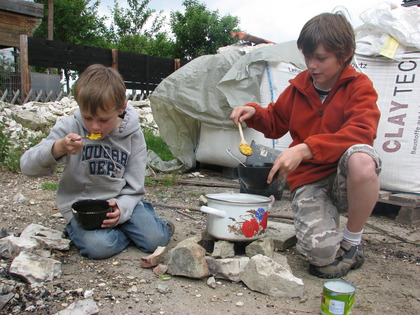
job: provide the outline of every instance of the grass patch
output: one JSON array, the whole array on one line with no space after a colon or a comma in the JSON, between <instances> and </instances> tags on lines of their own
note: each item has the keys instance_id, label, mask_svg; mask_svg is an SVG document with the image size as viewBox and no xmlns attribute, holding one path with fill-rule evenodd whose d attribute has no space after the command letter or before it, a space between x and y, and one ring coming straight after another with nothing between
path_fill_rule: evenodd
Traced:
<instances>
[{"instance_id":1,"label":"grass patch","mask_svg":"<svg viewBox=\"0 0 420 315\"><path fill-rule=\"evenodd\" d=\"M145 184L152 185L150 186L156 187L158 186L157 182L149 177L147 175L145 178Z\"/></svg>"},{"instance_id":2,"label":"grass patch","mask_svg":"<svg viewBox=\"0 0 420 315\"><path fill-rule=\"evenodd\" d=\"M151 129L147 128L143 128L143 132L147 146L148 149L153 151L164 161L169 161L175 158L169 149L167 145L161 137L155 135Z\"/></svg>"},{"instance_id":3,"label":"grass patch","mask_svg":"<svg viewBox=\"0 0 420 315\"><path fill-rule=\"evenodd\" d=\"M176 173L171 173L173 174L163 176L163 177L160 181L160 183L164 186L168 187L170 186L174 186L176 183Z\"/></svg>"},{"instance_id":4,"label":"grass patch","mask_svg":"<svg viewBox=\"0 0 420 315\"><path fill-rule=\"evenodd\" d=\"M145 180L145 184L152 185L150 186L157 187L161 186L166 187L170 187L175 185L176 184L177 176L177 172L173 172L173 173L164 175L154 179L151 178L146 176Z\"/></svg>"},{"instance_id":5,"label":"grass patch","mask_svg":"<svg viewBox=\"0 0 420 315\"><path fill-rule=\"evenodd\" d=\"M58 184L57 183L47 182L43 184L42 187L45 190L56 191L58 187Z\"/></svg>"}]
</instances>

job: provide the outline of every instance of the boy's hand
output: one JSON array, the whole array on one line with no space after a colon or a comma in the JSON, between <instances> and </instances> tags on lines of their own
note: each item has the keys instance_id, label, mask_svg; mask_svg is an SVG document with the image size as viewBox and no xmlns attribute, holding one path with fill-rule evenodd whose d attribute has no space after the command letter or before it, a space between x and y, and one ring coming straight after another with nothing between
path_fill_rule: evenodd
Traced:
<instances>
[{"instance_id":1,"label":"boy's hand","mask_svg":"<svg viewBox=\"0 0 420 315\"><path fill-rule=\"evenodd\" d=\"M52 153L55 159L57 159L66 154L75 154L79 153L83 146L82 137L77 134L71 133L61 139L56 141L53 146L52 151Z\"/></svg>"},{"instance_id":2,"label":"boy's hand","mask_svg":"<svg viewBox=\"0 0 420 315\"><path fill-rule=\"evenodd\" d=\"M109 200L109 205L112 209L112 212L108 213L107 214L107 219L104 220L101 226L101 228L111 228L115 226L118 222L120 217L120 213L121 213L115 200L111 200L110 202Z\"/></svg>"},{"instance_id":3,"label":"boy's hand","mask_svg":"<svg viewBox=\"0 0 420 315\"><path fill-rule=\"evenodd\" d=\"M306 144L302 143L288 149L282 152L277 158L267 178L267 183L269 184L272 182L277 171L279 171L277 178L280 179L283 175L295 170L304 159L309 159L313 158L312 152Z\"/></svg>"},{"instance_id":4,"label":"boy's hand","mask_svg":"<svg viewBox=\"0 0 420 315\"><path fill-rule=\"evenodd\" d=\"M234 123L237 127L238 123L241 123L249 119L254 115L256 111L255 108L254 108L250 106L239 106L234 108L230 116L230 118Z\"/></svg>"}]
</instances>

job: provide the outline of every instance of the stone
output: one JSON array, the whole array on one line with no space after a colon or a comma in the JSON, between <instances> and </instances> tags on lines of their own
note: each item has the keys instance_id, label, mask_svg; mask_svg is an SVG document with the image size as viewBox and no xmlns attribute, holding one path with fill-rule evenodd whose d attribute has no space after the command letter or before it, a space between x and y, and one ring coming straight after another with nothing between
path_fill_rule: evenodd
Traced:
<instances>
[{"instance_id":1,"label":"stone","mask_svg":"<svg viewBox=\"0 0 420 315\"><path fill-rule=\"evenodd\" d=\"M46 119L42 116L34 112L21 110L23 111L18 111L14 113L14 117L15 121L25 126L27 126L31 129L37 131L44 129L48 126L48 123Z\"/></svg>"},{"instance_id":2,"label":"stone","mask_svg":"<svg viewBox=\"0 0 420 315\"><path fill-rule=\"evenodd\" d=\"M165 294L170 293L171 290L170 290L169 286L162 284L158 284L157 287L157 291L162 294Z\"/></svg>"},{"instance_id":3,"label":"stone","mask_svg":"<svg viewBox=\"0 0 420 315\"><path fill-rule=\"evenodd\" d=\"M14 297L14 293L10 292L10 293L3 295L4 294L0 294L0 310Z\"/></svg>"},{"instance_id":4,"label":"stone","mask_svg":"<svg viewBox=\"0 0 420 315\"><path fill-rule=\"evenodd\" d=\"M158 246L156 250L150 255L146 257L141 257L141 262L140 264L142 268L149 268L157 266L160 263L164 261L165 255L167 251L166 252L166 247L160 246Z\"/></svg>"},{"instance_id":5,"label":"stone","mask_svg":"<svg viewBox=\"0 0 420 315\"><path fill-rule=\"evenodd\" d=\"M293 247L297 242L295 229L293 224L271 221L273 220L269 220L266 231L266 236L271 237L274 243L274 249L278 251L284 251L289 248Z\"/></svg>"},{"instance_id":6,"label":"stone","mask_svg":"<svg viewBox=\"0 0 420 315\"><path fill-rule=\"evenodd\" d=\"M216 241L214 244L214 249L212 255L213 257L218 258L228 258L235 257L235 254L234 243L226 241Z\"/></svg>"},{"instance_id":7,"label":"stone","mask_svg":"<svg viewBox=\"0 0 420 315\"><path fill-rule=\"evenodd\" d=\"M290 272L292 273L292 271L288 263L287 257L281 253L279 252L274 252L273 255L273 257L271 257L274 261L282 266Z\"/></svg>"},{"instance_id":8,"label":"stone","mask_svg":"<svg viewBox=\"0 0 420 315\"><path fill-rule=\"evenodd\" d=\"M23 251L32 252L34 249L39 248L39 244L36 240L28 238L16 237L12 235L4 238L0 239L0 257L8 259L16 257L19 253Z\"/></svg>"},{"instance_id":9,"label":"stone","mask_svg":"<svg viewBox=\"0 0 420 315\"><path fill-rule=\"evenodd\" d=\"M13 200L14 202L19 203L23 203L27 200L25 196L21 193L20 192L18 193L15 195L14 194Z\"/></svg>"},{"instance_id":10,"label":"stone","mask_svg":"<svg viewBox=\"0 0 420 315\"><path fill-rule=\"evenodd\" d=\"M157 265L157 266L153 268L153 273L157 275L158 276L160 276L166 273L168 269L168 266L163 264L161 264Z\"/></svg>"},{"instance_id":11,"label":"stone","mask_svg":"<svg viewBox=\"0 0 420 315\"><path fill-rule=\"evenodd\" d=\"M217 285L216 282L215 277L211 276L213 277L210 277L208 278L206 283L210 288L215 289Z\"/></svg>"},{"instance_id":12,"label":"stone","mask_svg":"<svg viewBox=\"0 0 420 315\"><path fill-rule=\"evenodd\" d=\"M63 232L54 229L48 228L42 225L32 223L23 230L20 236L25 237L38 236L36 235L52 238L60 238L63 236Z\"/></svg>"},{"instance_id":13,"label":"stone","mask_svg":"<svg viewBox=\"0 0 420 315\"><path fill-rule=\"evenodd\" d=\"M64 310L60 311L54 314L57 315L94 315L99 314L99 309L94 300L90 298L86 299L75 302L71 304Z\"/></svg>"},{"instance_id":14,"label":"stone","mask_svg":"<svg viewBox=\"0 0 420 315\"><path fill-rule=\"evenodd\" d=\"M210 275L207 263L205 257L206 252L204 248L198 244L199 238L193 237L180 242L176 247L170 250L165 258L165 263L168 267L167 273L174 275L182 276L199 279Z\"/></svg>"},{"instance_id":15,"label":"stone","mask_svg":"<svg viewBox=\"0 0 420 315\"><path fill-rule=\"evenodd\" d=\"M207 256L206 259L208 266L210 272L215 278L228 280L236 282L241 282L240 275L244 270L249 261L250 257L241 257L221 259L215 259L217 258Z\"/></svg>"},{"instance_id":16,"label":"stone","mask_svg":"<svg viewBox=\"0 0 420 315\"><path fill-rule=\"evenodd\" d=\"M30 224L21 234L20 238L31 238L37 240L44 247L48 249L65 250L69 250L71 240L63 238L63 232L49 228L43 226L38 224Z\"/></svg>"},{"instance_id":17,"label":"stone","mask_svg":"<svg viewBox=\"0 0 420 315\"><path fill-rule=\"evenodd\" d=\"M290 298L303 296L304 292L304 284L302 280L296 277L288 270L269 257L258 254L252 257L249 262L245 267L244 271L240 275L241 281L250 289L270 296L281 297L288 297Z\"/></svg>"},{"instance_id":18,"label":"stone","mask_svg":"<svg viewBox=\"0 0 420 315\"><path fill-rule=\"evenodd\" d=\"M245 252L248 257L251 257L258 254L261 254L268 257L273 257L274 247L274 242L272 238L270 237L265 237L254 241L247 246L245 248Z\"/></svg>"},{"instance_id":19,"label":"stone","mask_svg":"<svg viewBox=\"0 0 420 315\"><path fill-rule=\"evenodd\" d=\"M46 281L51 281L55 277L61 277L61 262L55 260L50 258L46 258L27 252L22 252L13 260L9 270L10 273L23 278L29 283L33 285L38 285Z\"/></svg>"}]
</instances>

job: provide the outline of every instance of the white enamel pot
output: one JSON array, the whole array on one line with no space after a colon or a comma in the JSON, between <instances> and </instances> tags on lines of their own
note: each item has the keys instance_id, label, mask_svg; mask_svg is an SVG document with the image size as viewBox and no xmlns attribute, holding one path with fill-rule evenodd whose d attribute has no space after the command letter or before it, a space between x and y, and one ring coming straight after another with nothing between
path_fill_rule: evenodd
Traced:
<instances>
[{"instance_id":1,"label":"white enamel pot","mask_svg":"<svg viewBox=\"0 0 420 315\"><path fill-rule=\"evenodd\" d=\"M264 196L242 193L221 193L217 194L206 194L207 206L203 206L199 209L203 212L207 214L207 233L216 238L229 241L252 241L265 236L267 225L268 213L271 209L272 199Z\"/></svg>"}]
</instances>

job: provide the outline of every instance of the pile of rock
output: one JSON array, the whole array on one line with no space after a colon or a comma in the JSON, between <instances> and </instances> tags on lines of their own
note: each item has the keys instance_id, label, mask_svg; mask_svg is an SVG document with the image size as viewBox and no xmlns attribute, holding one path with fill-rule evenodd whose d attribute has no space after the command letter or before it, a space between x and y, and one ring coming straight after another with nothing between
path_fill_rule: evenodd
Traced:
<instances>
[{"instance_id":1,"label":"pile of rock","mask_svg":"<svg viewBox=\"0 0 420 315\"><path fill-rule=\"evenodd\" d=\"M65 238L62 232L36 224L31 224L23 231L19 237L11 235L0 239L0 257L4 259L13 259L8 272L23 279L27 282L33 285L38 285L43 282L50 281L56 277L60 277L61 273L61 264L59 261L49 258L51 250L69 250L70 246L70 240Z\"/></svg>"},{"instance_id":2,"label":"pile of rock","mask_svg":"<svg viewBox=\"0 0 420 315\"><path fill-rule=\"evenodd\" d=\"M175 247L168 251L163 247L159 247L152 255L141 258L141 267L146 268L153 268L154 273L160 276L166 273L176 276L180 276L198 279L209 277L207 282L211 287L215 282L215 278L237 282L243 282L248 288L271 296L292 297L302 297L304 290L304 285L301 279L295 277L292 273L285 257L277 253L276 259L273 259L275 248L273 237L265 237L249 243L236 243L215 239L205 233L203 237L194 237L183 240ZM67 251L70 246L70 240L65 238L62 232L36 224L31 224L18 237L11 235L0 239L0 258L13 260L8 271L11 274L17 276L33 286L38 286L45 282L61 276L61 263L56 260L49 258L51 250Z\"/></svg>"},{"instance_id":3,"label":"pile of rock","mask_svg":"<svg viewBox=\"0 0 420 315\"><path fill-rule=\"evenodd\" d=\"M50 257L52 250L66 251L70 249L70 240L65 238L62 232L42 226L38 224L31 224L18 236L11 234L0 239L0 258L6 261L11 260L10 266L7 271L5 265L0 267L2 274L9 274L18 279L24 280L24 283L12 280L2 280L0 284L0 311L7 304L15 306L11 307L13 313L20 313L23 311L30 311L41 310L48 307L44 304L44 300L52 296L56 298L61 298L66 299L68 294L64 292L52 292L43 286L45 283L61 276L61 262ZM70 310L89 311L84 314L95 314L91 310L97 313L98 309L95 302L88 297L84 300L68 306ZM37 299L36 304L32 303L31 299ZM8 234L7 231L2 231L2 234ZM25 284L31 285L29 290ZM28 306L22 310L22 305Z\"/></svg>"},{"instance_id":4,"label":"pile of rock","mask_svg":"<svg viewBox=\"0 0 420 315\"><path fill-rule=\"evenodd\" d=\"M16 146L21 145L28 145L30 140L37 137L41 137L48 132L51 127L59 120L74 113L78 109L78 105L73 97L65 97L58 101L45 103L37 102L31 102L21 105L14 105L0 101L0 124L4 127L3 134L8 134L11 143ZM149 99L137 101L128 101L138 112L141 125L146 126L157 131L158 127L154 121Z\"/></svg>"},{"instance_id":5,"label":"pile of rock","mask_svg":"<svg viewBox=\"0 0 420 315\"><path fill-rule=\"evenodd\" d=\"M232 242L215 239L204 232L202 236L191 237L180 242L173 248L169 250L164 247L160 247L151 255L141 258L141 268L153 268L153 272L160 277L165 275L186 277L194 279L206 279L209 287L215 289L218 283L217 279L232 281L237 283L241 282L250 289L270 296L305 299L304 293L305 289L303 281L293 275L287 262L287 258L277 251L279 244L279 237L274 234L251 242ZM2 281L0 299L0 309L6 304L15 306L17 311L41 310L48 299L62 299L66 301L72 296L80 300L69 305L65 312L71 312L75 310L88 314L94 314L98 308L92 296L92 291L87 290L78 292L58 292L57 286L53 286L54 292L46 288L46 284L61 276L61 262L51 258L51 251L68 251L70 246L70 240L66 239L62 232L36 224L30 224L19 236L9 235L0 239L0 257L6 261L12 261L7 270L2 266L3 272L24 280L23 284L18 281ZM30 296L38 297L36 303L18 300ZM294 237L290 232L288 237L283 238L286 242ZM167 289L158 287L159 292L163 292ZM19 290L26 293L18 295ZM282 231L287 228L284 223ZM26 309L20 308L26 304ZM24 287L28 283L30 288Z\"/></svg>"},{"instance_id":6,"label":"pile of rock","mask_svg":"<svg viewBox=\"0 0 420 315\"><path fill-rule=\"evenodd\" d=\"M215 239L205 233L202 237L194 237L183 240L174 248L167 252L164 248L158 248L155 253L142 259L142 267L153 268L155 274L160 275L167 273L171 275L200 279L208 277L207 284L215 287L216 279L220 279L243 283L251 290L272 296L293 298L298 297L303 298L304 290L304 282L293 275L285 257L277 252L274 260L275 248L273 237L265 237L250 243L237 243Z\"/></svg>"}]
</instances>

